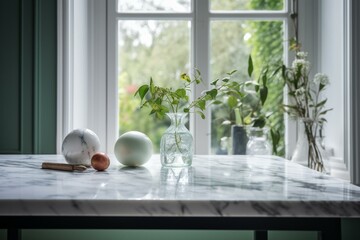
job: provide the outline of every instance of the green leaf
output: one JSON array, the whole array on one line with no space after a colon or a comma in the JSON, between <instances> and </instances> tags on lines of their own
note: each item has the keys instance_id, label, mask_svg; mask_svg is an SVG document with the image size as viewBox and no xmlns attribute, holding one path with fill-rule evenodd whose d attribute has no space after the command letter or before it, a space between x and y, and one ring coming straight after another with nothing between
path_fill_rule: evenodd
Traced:
<instances>
[{"instance_id":1,"label":"green leaf","mask_svg":"<svg viewBox=\"0 0 360 240\"><path fill-rule=\"evenodd\" d=\"M162 104L162 98L156 98L154 102L155 104L160 105Z\"/></svg>"},{"instance_id":2,"label":"green leaf","mask_svg":"<svg viewBox=\"0 0 360 240\"><path fill-rule=\"evenodd\" d=\"M135 95L138 94L139 94L141 100L143 100L143 99L147 93L149 89L149 86L147 85L143 85L136 91Z\"/></svg>"},{"instance_id":3,"label":"green leaf","mask_svg":"<svg viewBox=\"0 0 360 240\"><path fill-rule=\"evenodd\" d=\"M262 77L263 86L265 86L266 88L267 82L267 69L266 72Z\"/></svg>"},{"instance_id":4,"label":"green leaf","mask_svg":"<svg viewBox=\"0 0 360 240\"><path fill-rule=\"evenodd\" d=\"M297 106L295 105L284 105L286 104L282 105L287 108L296 109L297 109Z\"/></svg>"},{"instance_id":5,"label":"green leaf","mask_svg":"<svg viewBox=\"0 0 360 240\"><path fill-rule=\"evenodd\" d=\"M186 90L182 88L178 89L175 91L175 92L178 97L183 98L186 96Z\"/></svg>"},{"instance_id":6,"label":"green leaf","mask_svg":"<svg viewBox=\"0 0 360 240\"><path fill-rule=\"evenodd\" d=\"M153 81L152 77L151 79L150 77L150 92L153 96L155 92L155 87Z\"/></svg>"},{"instance_id":7,"label":"green leaf","mask_svg":"<svg viewBox=\"0 0 360 240\"><path fill-rule=\"evenodd\" d=\"M274 131L271 129L270 133L272 141L273 152L276 156L277 154L277 147L279 143L280 139L280 135L279 131Z\"/></svg>"},{"instance_id":8,"label":"green leaf","mask_svg":"<svg viewBox=\"0 0 360 240\"><path fill-rule=\"evenodd\" d=\"M323 111L318 114L320 115L324 115L328 112L334 109L332 108L330 109L328 109Z\"/></svg>"},{"instance_id":9,"label":"green leaf","mask_svg":"<svg viewBox=\"0 0 360 240\"><path fill-rule=\"evenodd\" d=\"M164 113L160 112L156 112L156 117L160 119L164 119L165 115Z\"/></svg>"},{"instance_id":10,"label":"green leaf","mask_svg":"<svg viewBox=\"0 0 360 240\"><path fill-rule=\"evenodd\" d=\"M282 72L282 76L285 83L287 79L286 74L286 66L284 65L283 64L281 68Z\"/></svg>"},{"instance_id":11,"label":"green leaf","mask_svg":"<svg viewBox=\"0 0 360 240\"><path fill-rule=\"evenodd\" d=\"M257 118L259 119L255 119L253 123L253 127L257 127L262 128L264 127L266 123L265 119L261 118Z\"/></svg>"},{"instance_id":12,"label":"green leaf","mask_svg":"<svg viewBox=\"0 0 360 240\"><path fill-rule=\"evenodd\" d=\"M206 101L204 100L199 100L197 104L195 105L198 107L202 110L205 110L206 106Z\"/></svg>"},{"instance_id":13,"label":"green leaf","mask_svg":"<svg viewBox=\"0 0 360 240\"><path fill-rule=\"evenodd\" d=\"M260 90L260 99L262 103L262 105L264 105L267 98L268 92L268 88L264 86L264 88L263 86Z\"/></svg>"},{"instance_id":14,"label":"green leaf","mask_svg":"<svg viewBox=\"0 0 360 240\"><path fill-rule=\"evenodd\" d=\"M223 102L219 100L216 100L211 103L215 105L223 104Z\"/></svg>"},{"instance_id":15,"label":"green leaf","mask_svg":"<svg viewBox=\"0 0 360 240\"><path fill-rule=\"evenodd\" d=\"M202 119L205 119L205 114L204 113L200 111L196 111L197 115L198 113Z\"/></svg>"},{"instance_id":16,"label":"green leaf","mask_svg":"<svg viewBox=\"0 0 360 240\"><path fill-rule=\"evenodd\" d=\"M230 78L229 77L225 77L222 79L223 80L221 81L226 83L230 81Z\"/></svg>"},{"instance_id":17,"label":"green leaf","mask_svg":"<svg viewBox=\"0 0 360 240\"><path fill-rule=\"evenodd\" d=\"M254 67L253 69L253 63L251 55L249 55L248 64L248 76L251 78L253 71Z\"/></svg>"},{"instance_id":18,"label":"green leaf","mask_svg":"<svg viewBox=\"0 0 360 240\"><path fill-rule=\"evenodd\" d=\"M320 83L319 86L319 92L323 90L325 87L326 86Z\"/></svg>"},{"instance_id":19,"label":"green leaf","mask_svg":"<svg viewBox=\"0 0 360 240\"><path fill-rule=\"evenodd\" d=\"M324 106L327 101L327 99L324 100L315 105L315 107L320 107Z\"/></svg>"},{"instance_id":20,"label":"green leaf","mask_svg":"<svg viewBox=\"0 0 360 240\"><path fill-rule=\"evenodd\" d=\"M177 106L175 105L179 104L179 100L178 99L174 99L171 103L171 104Z\"/></svg>"},{"instance_id":21,"label":"green leaf","mask_svg":"<svg viewBox=\"0 0 360 240\"><path fill-rule=\"evenodd\" d=\"M230 76L232 75L236 72L238 71L236 70L231 70L233 71L226 73Z\"/></svg>"},{"instance_id":22,"label":"green leaf","mask_svg":"<svg viewBox=\"0 0 360 240\"><path fill-rule=\"evenodd\" d=\"M200 70L196 68L195 67L196 74L200 76L201 74Z\"/></svg>"},{"instance_id":23,"label":"green leaf","mask_svg":"<svg viewBox=\"0 0 360 240\"><path fill-rule=\"evenodd\" d=\"M236 107L238 102L236 97L235 97L231 95L231 96L228 97L228 104L230 108L232 108Z\"/></svg>"},{"instance_id":24,"label":"green leaf","mask_svg":"<svg viewBox=\"0 0 360 240\"><path fill-rule=\"evenodd\" d=\"M246 81L245 84L245 86L250 86L251 85L255 86L259 86L259 83L258 83L254 81Z\"/></svg>"},{"instance_id":25,"label":"green leaf","mask_svg":"<svg viewBox=\"0 0 360 240\"><path fill-rule=\"evenodd\" d=\"M322 122L326 122L328 121L324 118L320 118L320 119Z\"/></svg>"},{"instance_id":26,"label":"green leaf","mask_svg":"<svg viewBox=\"0 0 360 240\"><path fill-rule=\"evenodd\" d=\"M281 71L282 67L279 67L275 69L272 74L271 74L269 79L273 78L279 71L280 69Z\"/></svg>"},{"instance_id":27,"label":"green leaf","mask_svg":"<svg viewBox=\"0 0 360 240\"><path fill-rule=\"evenodd\" d=\"M189 113L190 109L188 108L184 108L184 110L183 110L185 113Z\"/></svg>"},{"instance_id":28,"label":"green leaf","mask_svg":"<svg viewBox=\"0 0 360 240\"><path fill-rule=\"evenodd\" d=\"M211 85L215 86L219 80L220 79L215 79L217 80L212 81L210 85Z\"/></svg>"},{"instance_id":29,"label":"green leaf","mask_svg":"<svg viewBox=\"0 0 360 240\"><path fill-rule=\"evenodd\" d=\"M245 125L249 125L250 124L252 120L250 115L249 115L245 117L243 121L243 122Z\"/></svg>"},{"instance_id":30,"label":"green leaf","mask_svg":"<svg viewBox=\"0 0 360 240\"><path fill-rule=\"evenodd\" d=\"M188 74L184 73L182 73L180 77L181 77L181 79L189 83L191 82L191 80Z\"/></svg>"},{"instance_id":31,"label":"green leaf","mask_svg":"<svg viewBox=\"0 0 360 240\"><path fill-rule=\"evenodd\" d=\"M267 112L265 115L266 119L267 118L271 117L274 113L275 112Z\"/></svg>"},{"instance_id":32,"label":"green leaf","mask_svg":"<svg viewBox=\"0 0 360 240\"><path fill-rule=\"evenodd\" d=\"M218 90L214 88L214 89L211 90L206 92L206 96L207 95L211 96L211 99L215 99L218 93Z\"/></svg>"}]
</instances>

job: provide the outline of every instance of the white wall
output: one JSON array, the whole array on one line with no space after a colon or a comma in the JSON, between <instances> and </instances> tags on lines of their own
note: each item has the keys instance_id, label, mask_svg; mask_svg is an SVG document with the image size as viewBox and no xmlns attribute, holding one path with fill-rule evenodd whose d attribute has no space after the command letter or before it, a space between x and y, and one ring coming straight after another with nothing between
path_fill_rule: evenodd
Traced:
<instances>
[{"instance_id":1,"label":"white wall","mask_svg":"<svg viewBox=\"0 0 360 240\"><path fill-rule=\"evenodd\" d=\"M326 90L326 95L328 98L327 106L334 109L333 111L327 113L326 118L328 122L325 126L325 143L328 148L332 148L334 151L334 156L338 158L343 158L344 154L344 82L344 32L344 2L337 0L321 0L319 7L319 49L319 71L320 71L328 75L330 80L330 85Z\"/></svg>"}]
</instances>

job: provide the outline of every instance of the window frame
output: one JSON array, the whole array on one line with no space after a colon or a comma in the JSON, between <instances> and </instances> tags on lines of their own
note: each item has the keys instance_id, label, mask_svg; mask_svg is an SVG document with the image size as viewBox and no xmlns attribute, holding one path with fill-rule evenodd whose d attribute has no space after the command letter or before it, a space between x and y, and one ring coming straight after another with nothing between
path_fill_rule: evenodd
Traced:
<instances>
[{"instance_id":1,"label":"window frame","mask_svg":"<svg viewBox=\"0 0 360 240\"><path fill-rule=\"evenodd\" d=\"M210 51L210 25L211 21L222 20L242 20L246 19L257 20L278 20L283 21L284 31L284 39L288 39L292 34L288 23L290 22L291 0L284 0L284 9L277 11L210 11L210 0L191 0L191 12L183 13L155 12L133 12L119 13L116 6L117 0L107 0L107 99L107 106L108 116L118 116L117 91L117 76L116 71L118 64L116 54L118 52L117 45L117 22L120 20L187 20L191 22L191 41L190 64L191 68L198 67L201 71L205 85L199 85L194 88L194 97L200 96L201 92L210 86L209 78L210 74L210 63L209 59ZM206 111L206 119L202 119L194 114L190 114L190 130L194 137L194 146L195 154L211 154L211 139L209 136L211 132L211 120L210 111ZM296 139L290 138L296 131L296 126L284 115L285 132L286 157L289 157L295 146ZM113 119L111 117L107 119L107 143L113 142L117 137L119 130L117 118ZM284 41L283 45L284 53L283 57L285 62L289 62L288 41ZM285 102L287 102L287 94L284 93Z\"/></svg>"},{"instance_id":2,"label":"window frame","mask_svg":"<svg viewBox=\"0 0 360 240\"><path fill-rule=\"evenodd\" d=\"M110 2L115 0L98 1L94 0L76 0L76 4L83 4L82 13L87 19L86 25L88 41L85 47L88 51L89 60L83 64L84 79L82 79L83 85L78 85L76 77L80 76L75 74L74 60L77 49L75 40L76 24L74 23L78 13L74 13L75 0L58 0L58 63L57 72L58 76L57 91L57 153L61 155L61 147L62 141L68 132L75 128L84 127L94 130L98 135L102 144L101 150L112 154L117 135L117 110L116 101L117 97L116 63L111 61L116 60L116 51L110 47L112 42L114 47L117 39L111 39L107 34L113 30L114 35L117 30L116 25L112 25L109 19L112 10ZM336 159L336 168L340 165L341 178L349 179L351 173L351 181L356 184L360 184L359 158L360 150L356 147L359 140L359 126L357 106L358 98L356 94L358 87L357 80L358 70L351 67L358 62L358 52L354 52L358 36L356 11L360 5L351 0L345 0L343 16L344 42L344 63L343 67L344 95L344 153L341 159ZM322 26L318 14L323 0L306 1L286 0L288 12L293 10L297 11L297 1L299 6L299 36L303 46L308 51L314 53L309 60L314 64L315 69L319 63L318 54L315 50L321 43L321 37L317 30ZM286 158L289 159L297 141L297 127L295 121L290 121L289 117L285 114L285 132ZM74 99L78 102L82 95L76 94L84 89L88 92L80 104L87 103L91 105L81 117L85 122L79 121ZM293 29L288 24L285 29L285 39L294 36ZM295 56L289 52L283 61L289 65ZM243 15L249 17L252 12L240 11ZM287 95L284 90L284 102L287 103ZM218 18L222 16L223 12L216 12ZM192 59L192 62L203 62L199 59ZM200 7L195 1L192 7ZM199 124L204 125L204 121L200 120ZM290 22L289 15L286 23ZM200 30L205 28L198 26ZM97 96L96 100L91 96ZM210 137L207 144L210 145ZM288 49L286 44L284 49ZM202 91L198 89L198 94Z\"/></svg>"}]
</instances>

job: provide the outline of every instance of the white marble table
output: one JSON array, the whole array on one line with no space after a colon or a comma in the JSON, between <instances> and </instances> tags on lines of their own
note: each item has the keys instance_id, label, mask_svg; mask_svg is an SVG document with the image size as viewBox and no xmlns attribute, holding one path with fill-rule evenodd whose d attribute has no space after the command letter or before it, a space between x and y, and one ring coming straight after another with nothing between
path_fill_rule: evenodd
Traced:
<instances>
[{"instance_id":1,"label":"white marble table","mask_svg":"<svg viewBox=\"0 0 360 240\"><path fill-rule=\"evenodd\" d=\"M89 168L84 172L67 172L41 169L41 162L65 162L62 156L50 155L0 155L0 220L9 219L19 222L19 217L65 217L120 217L148 217L162 219L189 217L195 218L218 219L228 217L242 219L273 219L277 218L290 219L299 218L303 219L322 218L360 217L360 188L345 181L327 176L277 157L255 156L195 156L192 168L162 168L158 156L154 156L147 164L139 168L127 168L121 165L112 156L110 168L102 173Z\"/></svg>"}]
</instances>

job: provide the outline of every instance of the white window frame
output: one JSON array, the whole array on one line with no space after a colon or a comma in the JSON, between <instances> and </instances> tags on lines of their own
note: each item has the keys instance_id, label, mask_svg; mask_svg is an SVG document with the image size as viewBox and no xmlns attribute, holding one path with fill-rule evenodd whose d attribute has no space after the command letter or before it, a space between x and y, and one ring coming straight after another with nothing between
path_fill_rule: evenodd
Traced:
<instances>
[{"instance_id":1,"label":"white window frame","mask_svg":"<svg viewBox=\"0 0 360 240\"><path fill-rule=\"evenodd\" d=\"M107 0L108 39L107 43L108 49L108 96L108 113L112 116L118 116L117 92L113 90L118 88L116 76L117 62L116 56L117 50L117 20L138 20L142 19L161 20L187 20L192 22L191 35L191 65L193 69L196 66L201 71L205 84L196 86L193 97L201 96L199 94L209 86L209 78L210 74L209 69L210 37L210 21L215 20L236 20L247 19L260 20L264 19L269 20L281 20L284 24L284 40L289 38L290 35L288 29L290 7L290 0L285 0L284 9L279 11L233 11L229 12L223 11L210 11L210 0L191 0L191 11L188 13L170 13L166 12L148 13L141 12L121 13L117 13L116 0ZM195 139L194 144L195 154L211 154L211 144L210 131L211 122L210 111L207 111L206 119L202 119L198 116L190 115L190 129ZM286 117L286 135L285 139L291 140L286 142L287 150L287 157L295 145L296 140L293 141L289 136L293 136L296 129L290 122ZM117 119L108 119L108 142L112 142L117 136L114 134L118 133ZM288 63L288 41L284 41L284 60Z\"/></svg>"},{"instance_id":2,"label":"white window frame","mask_svg":"<svg viewBox=\"0 0 360 240\"><path fill-rule=\"evenodd\" d=\"M330 77L330 85L332 81L343 81L342 86L343 90L342 94L343 110L335 109L332 111L339 111L335 114L339 115L343 114L343 124L339 126L344 130L342 139L343 145L343 153L337 157L330 157L331 168L331 175L348 180L350 180L351 163L359 161L351 155L357 147L354 143L354 139L351 139L353 133L352 126L350 122L352 118L352 112L350 109L353 102L356 102L354 96L351 96L351 82L355 80L351 77L351 63L350 59L351 53L350 45L351 39L351 32L349 28L351 25L350 7L352 0L345 0L338 3L343 5L341 32L337 28L332 31L342 37L343 46L336 51L342 51L342 64L336 70L340 77L336 78ZM298 0L299 14L299 37L303 48L310 53L309 60L312 64L313 73L324 71L325 75L330 73L322 68L327 60L322 58L322 51L333 51L330 49L323 49L322 45L327 41L327 36L322 36L321 31L323 27L323 21L330 21L325 24L332 25L331 21L337 21L333 19L324 19L323 13L325 4L331 4L330 1L324 0ZM329 124L325 126L325 131L331 131ZM326 117L329 121L333 120ZM333 122L332 126L337 124Z\"/></svg>"},{"instance_id":3,"label":"white window frame","mask_svg":"<svg viewBox=\"0 0 360 240\"><path fill-rule=\"evenodd\" d=\"M116 119L118 115L116 69L117 37L115 0L100 1L96 0L58 0L58 61L57 120L57 153L61 153L61 143L68 132L75 128L86 127L95 131L99 136L102 143L102 151L113 153L113 146L118 134L118 128ZM358 55L351 52L356 44L353 39L357 39L359 35L355 30L357 25L356 11L352 9L352 5L359 7L355 0L344 0L344 107L345 111L344 122L344 158L339 160L346 175L351 171L352 181L360 184L359 155L360 150L356 148L360 134L357 133L358 129L357 97L354 93L358 87L356 80L358 69L350 67L357 63ZM299 5L299 36L304 48L309 52L313 52L322 37L317 35L319 26L318 9L325 0L300 0ZM254 19L269 18L286 18L285 24L290 23L289 14L289 7L294 0L286 0L286 7L284 11L276 12L270 12L262 11L258 12L246 11L235 12L225 16L225 12L210 13L202 10L208 10L209 0L193 1L192 9L200 9L197 15L179 13L178 17L205 19L235 19L250 18ZM87 18L87 39L89 40L83 50L88 49L88 61L82 64L82 71L84 75L78 73L75 67L77 44L75 37L76 28L74 11L75 1L88 9L83 12L83 20ZM198 47L206 48L209 44L199 44L209 40L209 26L208 21L202 21L204 25L196 24L192 30L203 32L200 38L191 39L192 49L198 52L191 58L192 65L201 68L204 79L208 79L209 72L204 60L208 59L208 52L201 55L202 50ZM196 154L208 154L210 150L210 139L207 135L210 131L209 115L205 121L194 118L191 119L193 126L206 126L206 128L195 128L194 135L201 139L201 143L206 144L195 145ZM286 158L290 158L296 143L296 125L285 116L285 132ZM87 103L94 107L81 110L83 122L78 119L79 114L74 106L74 101L83 105ZM288 43L284 41L285 62L290 64L293 58L291 54L287 55ZM294 35L291 27L285 26L285 39ZM310 60L316 70L319 63L316 55ZM137 18L143 14L126 14L121 17ZM156 16L160 19L166 19L170 14L162 13ZM77 77L83 77L82 85L77 82ZM78 93L85 90L81 100ZM195 89L198 96L202 89ZM284 92L285 103L288 97ZM300 38L307 35L305 39Z\"/></svg>"}]
</instances>

